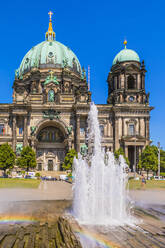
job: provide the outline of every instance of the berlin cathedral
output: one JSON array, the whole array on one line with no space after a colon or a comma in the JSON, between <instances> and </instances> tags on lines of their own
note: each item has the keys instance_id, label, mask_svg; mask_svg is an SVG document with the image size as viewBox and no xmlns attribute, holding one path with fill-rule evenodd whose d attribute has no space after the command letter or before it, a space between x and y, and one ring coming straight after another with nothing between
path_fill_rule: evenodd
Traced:
<instances>
[{"instance_id":1,"label":"berlin cathedral","mask_svg":"<svg viewBox=\"0 0 165 248\"><path fill-rule=\"evenodd\" d=\"M56 40L52 25L52 12L49 12L50 17L48 30L46 33L44 41L31 48L24 57L19 67L15 72L15 79L13 85L13 100L12 104L0 104L0 144L7 142L11 145L16 154L19 155L23 147L29 145L36 151L37 163L37 169L40 171L56 171L60 170L66 153L69 149L75 148L79 153L86 143L87 120L91 99L91 93L89 90L85 70L81 68L80 62L71 49ZM108 151L114 151L122 147L125 153L125 156L129 158L131 170L133 169L134 161L137 160L144 147L150 143L149 125L150 119L150 112L153 108L149 106L149 93L146 93L145 86L145 75L146 71L144 61L140 62L140 58L136 52L126 47L127 43L125 40L124 45L124 49L119 52L114 59L109 73L107 78L108 90L107 104L97 104L100 127L102 138L102 146Z\"/></svg>"}]
</instances>

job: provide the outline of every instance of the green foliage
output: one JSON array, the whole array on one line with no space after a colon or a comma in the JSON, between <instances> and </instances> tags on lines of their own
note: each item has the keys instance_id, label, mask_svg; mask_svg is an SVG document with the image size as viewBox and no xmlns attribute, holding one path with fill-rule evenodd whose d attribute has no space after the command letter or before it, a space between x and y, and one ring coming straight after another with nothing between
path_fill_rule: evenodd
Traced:
<instances>
[{"instance_id":1,"label":"green foliage","mask_svg":"<svg viewBox=\"0 0 165 248\"><path fill-rule=\"evenodd\" d=\"M72 169L72 166L74 157L78 158L78 155L75 149L70 149L72 150L68 150L70 151L66 154L63 165L61 166L66 170Z\"/></svg>"},{"instance_id":2,"label":"green foliage","mask_svg":"<svg viewBox=\"0 0 165 248\"><path fill-rule=\"evenodd\" d=\"M165 177L165 172L161 172L160 175L161 176Z\"/></svg>"},{"instance_id":3,"label":"green foliage","mask_svg":"<svg viewBox=\"0 0 165 248\"><path fill-rule=\"evenodd\" d=\"M25 175L25 171L24 170L20 172L22 173L20 174Z\"/></svg>"},{"instance_id":4,"label":"green foliage","mask_svg":"<svg viewBox=\"0 0 165 248\"><path fill-rule=\"evenodd\" d=\"M141 155L139 161L139 169L145 168L143 169L146 170L148 173L151 169L154 173L155 172L158 170L158 149L157 147L153 145L154 146L146 146Z\"/></svg>"},{"instance_id":5,"label":"green foliage","mask_svg":"<svg viewBox=\"0 0 165 248\"><path fill-rule=\"evenodd\" d=\"M8 143L5 143L1 145L0 148L0 169L4 170L5 173L7 169L9 169L13 168L15 161L16 156L11 147Z\"/></svg>"},{"instance_id":6,"label":"green foliage","mask_svg":"<svg viewBox=\"0 0 165 248\"><path fill-rule=\"evenodd\" d=\"M165 189L165 180L147 180L147 182L145 186L146 191L147 190L150 189L148 190L157 189ZM130 190L144 190L141 185L141 180L129 180L128 186Z\"/></svg>"},{"instance_id":7,"label":"green foliage","mask_svg":"<svg viewBox=\"0 0 165 248\"><path fill-rule=\"evenodd\" d=\"M41 180L31 179L20 179L22 180L15 178L9 178L11 179L5 178L0 178L0 189L3 188L29 188L33 189L34 187L34 189L39 187L40 181Z\"/></svg>"},{"instance_id":8,"label":"green foliage","mask_svg":"<svg viewBox=\"0 0 165 248\"><path fill-rule=\"evenodd\" d=\"M41 176L39 172L38 171L35 175L35 177L36 177L40 178Z\"/></svg>"},{"instance_id":9,"label":"green foliage","mask_svg":"<svg viewBox=\"0 0 165 248\"><path fill-rule=\"evenodd\" d=\"M71 172L66 176L71 177L72 177L72 172Z\"/></svg>"},{"instance_id":10,"label":"green foliage","mask_svg":"<svg viewBox=\"0 0 165 248\"><path fill-rule=\"evenodd\" d=\"M30 146L26 146L26 148L25 146L21 152L21 156L17 159L17 165L22 168L26 169L26 171L30 171L28 170L31 169L35 168L37 164L36 163L36 155L34 151Z\"/></svg>"},{"instance_id":11,"label":"green foliage","mask_svg":"<svg viewBox=\"0 0 165 248\"><path fill-rule=\"evenodd\" d=\"M160 170L161 172L165 172L165 151L164 150L160 150Z\"/></svg>"},{"instance_id":12,"label":"green foliage","mask_svg":"<svg viewBox=\"0 0 165 248\"><path fill-rule=\"evenodd\" d=\"M128 166L130 165L130 163L128 159L125 155L123 149L124 148L120 148L114 152L114 155L116 159L119 159L119 157L121 154L124 158Z\"/></svg>"}]
</instances>

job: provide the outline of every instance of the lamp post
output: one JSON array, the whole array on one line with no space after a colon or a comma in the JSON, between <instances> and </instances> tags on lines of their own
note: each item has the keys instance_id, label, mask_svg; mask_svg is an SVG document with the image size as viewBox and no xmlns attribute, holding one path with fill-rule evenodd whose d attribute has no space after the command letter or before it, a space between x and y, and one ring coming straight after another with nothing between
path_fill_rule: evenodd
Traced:
<instances>
[{"instance_id":1,"label":"lamp post","mask_svg":"<svg viewBox=\"0 0 165 248\"><path fill-rule=\"evenodd\" d=\"M160 179L160 142L158 142L158 176Z\"/></svg>"}]
</instances>

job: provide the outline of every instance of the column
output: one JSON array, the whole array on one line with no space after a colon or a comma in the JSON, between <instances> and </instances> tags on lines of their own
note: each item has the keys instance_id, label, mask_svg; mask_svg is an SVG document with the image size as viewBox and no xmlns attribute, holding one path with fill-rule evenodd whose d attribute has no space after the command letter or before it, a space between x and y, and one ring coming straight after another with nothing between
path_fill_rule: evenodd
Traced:
<instances>
[{"instance_id":1,"label":"column","mask_svg":"<svg viewBox=\"0 0 165 248\"><path fill-rule=\"evenodd\" d=\"M124 136L124 117L122 117L122 136Z\"/></svg>"},{"instance_id":2,"label":"column","mask_svg":"<svg viewBox=\"0 0 165 248\"><path fill-rule=\"evenodd\" d=\"M125 145L125 155L128 159L128 146Z\"/></svg>"},{"instance_id":3,"label":"column","mask_svg":"<svg viewBox=\"0 0 165 248\"><path fill-rule=\"evenodd\" d=\"M114 133L114 127L113 129L114 124L112 120L111 119L110 126L110 137L113 138L114 136L113 131Z\"/></svg>"},{"instance_id":4,"label":"column","mask_svg":"<svg viewBox=\"0 0 165 248\"><path fill-rule=\"evenodd\" d=\"M16 152L16 117L14 114L13 118L12 129L12 147L14 152Z\"/></svg>"},{"instance_id":5,"label":"column","mask_svg":"<svg viewBox=\"0 0 165 248\"><path fill-rule=\"evenodd\" d=\"M107 136L110 137L110 124L108 119L107 128Z\"/></svg>"},{"instance_id":6,"label":"column","mask_svg":"<svg viewBox=\"0 0 165 248\"><path fill-rule=\"evenodd\" d=\"M107 124L104 124L104 135L106 138L107 134Z\"/></svg>"},{"instance_id":7,"label":"column","mask_svg":"<svg viewBox=\"0 0 165 248\"><path fill-rule=\"evenodd\" d=\"M141 84L140 86L141 82L141 75L139 73L137 76L137 89L140 89L141 88Z\"/></svg>"},{"instance_id":8,"label":"column","mask_svg":"<svg viewBox=\"0 0 165 248\"><path fill-rule=\"evenodd\" d=\"M139 124L138 122L139 126L139 135L141 135L141 118L139 116L138 120Z\"/></svg>"},{"instance_id":9,"label":"column","mask_svg":"<svg viewBox=\"0 0 165 248\"><path fill-rule=\"evenodd\" d=\"M142 151L142 146L139 146L139 157L141 155Z\"/></svg>"},{"instance_id":10,"label":"column","mask_svg":"<svg viewBox=\"0 0 165 248\"><path fill-rule=\"evenodd\" d=\"M35 140L34 137L32 137L31 144L32 149L36 152ZM24 146L28 145L28 141L27 144Z\"/></svg>"},{"instance_id":11,"label":"column","mask_svg":"<svg viewBox=\"0 0 165 248\"><path fill-rule=\"evenodd\" d=\"M118 150L119 148L119 140L118 133L119 135L119 130L118 125L119 127L118 122L118 117L115 117L115 128L114 126L115 130L114 129L115 133L115 138L114 136L115 140L114 138L115 144L114 145L116 146L114 146L115 150Z\"/></svg>"},{"instance_id":12,"label":"column","mask_svg":"<svg viewBox=\"0 0 165 248\"><path fill-rule=\"evenodd\" d=\"M23 140L23 146L27 146L28 143L27 138L27 117L25 114L24 119L24 127Z\"/></svg>"},{"instance_id":13,"label":"column","mask_svg":"<svg viewBox=\"0 0 165 248\"><path fill-rule=\"evenodd\" d=\"M80 115L77 115L76 118L76 148L77 152L80 152Z\"/></svg>"},{"instance_id":14,"label":"column","mask_svg":"<svg viewBox=\"0 0 165 248\"><path fill-rule=\"evenodd\" d=\"M114 79L115 85L114 84L115 87L115 91L117 88L117 77L116 75Z\"/></svg>"},{"instance_id":15,"label":"column","mask_svg":"<svg viewBox=\"0 0 165 248\"><path fill-rule=\"evenodd\" d=\"M146 139L149 140L150 139L150 135L149 124L149 118L150 117L146 118Z\"/></svg>"}]
</instances>

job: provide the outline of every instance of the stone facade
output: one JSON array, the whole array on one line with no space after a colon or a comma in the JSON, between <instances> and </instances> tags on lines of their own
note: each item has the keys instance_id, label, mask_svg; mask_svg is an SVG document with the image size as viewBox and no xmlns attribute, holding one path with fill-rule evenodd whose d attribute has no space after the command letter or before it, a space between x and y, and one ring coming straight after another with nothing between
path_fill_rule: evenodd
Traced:
<instances>
[{"instance_id":1,"label":"stone facade","mask_svg":"<svg viewBox=\"0 0 165 248\"><path fill-rule=\"evenodd\" d=\"M38 170L60 170L66 153L69 149L75 148L79 153L85 142L87 127L87 118L90 106L91 98L91 93L88 88L85 71L81 69L77 61L73 58L71 67L66 62L62 65L56 64L51 60L46 60L48 64L33 63L33 66L26 67L26 63L30 60L26 57L24 65L24 70L22 74L16 71L15 78L13 85L13 104L0 104L0 144L7 142L12 146L14 151L19 155L23 146L31 145L36 152ZM146 72L144 62L132 61L122 61L113 65L108 76L108 93L107 104L99 104L97 105L102 136L102 145L105 149L113 152L121 147L124 149L125 155L129 158L132 170L135 162L135 156L137 160L144 147L150 143L149 128L150 112L153 108L149 106L149 95L145 90L145 74ZM53 57L52 52L49 52L49 57ZM48 45L52 46L53 41Z\"/></svg>"}]
</instances>

